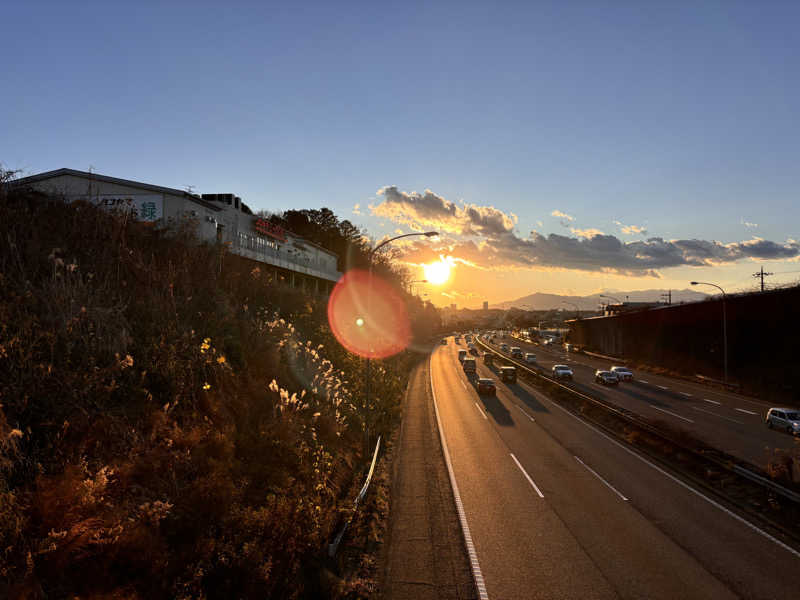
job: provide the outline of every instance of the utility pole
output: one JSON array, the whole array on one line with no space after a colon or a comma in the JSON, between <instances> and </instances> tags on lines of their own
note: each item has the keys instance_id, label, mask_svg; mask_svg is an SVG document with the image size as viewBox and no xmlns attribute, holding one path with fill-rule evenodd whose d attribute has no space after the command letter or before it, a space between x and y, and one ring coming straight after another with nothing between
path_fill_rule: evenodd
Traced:
<instances>
[{"instance_id":1,"label":"utility pole","mask_svg":"<svg viewBox=\"0 0 800 600\"><path fill-rule=\"evenodd\" d=\"M764 277L773 275L775 273L768 272L764 272L763 265L759 271L751 275L756 278L760 278L761 292L765 291L764 281Z\"/></svg>"},{"instance_id":2,"label":"utility pole","mask_svg":"<svg viewBox=\"0 0 800 600\"><path fill-rule=\"evenodd\" d=\"M671 289L666 293L662 293L661 296L662 299L666 299L668 305L671 305Z\"/></svg>"}]
</instances>

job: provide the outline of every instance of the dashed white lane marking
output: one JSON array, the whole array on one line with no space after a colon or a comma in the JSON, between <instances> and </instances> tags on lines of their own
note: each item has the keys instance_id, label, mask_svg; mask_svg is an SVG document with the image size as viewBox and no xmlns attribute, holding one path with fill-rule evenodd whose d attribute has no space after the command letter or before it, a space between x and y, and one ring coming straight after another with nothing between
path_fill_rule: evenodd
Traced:
<instances>
[{"instance_id":1,"label":"dashed white lane marking","mask_svg":"<svg viewBox=\"0 0 800 600\"><path fill-rule=\"evenodd\" d=\"M459 519L469 558L471 569L480 600L488 600L489 598L469 527L454 472L441 420L433 384L431 362L429 362L429 373L431 389L437 424L440 435L440 439L452 489Z\"/></svg>"},{"instance_id":2,"label":"dashed white lane marking","mask_svg":"<svg viewBox=\"0 0 800 600\"><path fill-rule=\"evenodd\" d=\"M465 383L461 380L460 381L465 390L467 390L467 387Z\"/></svg>"},{"instance_id":3,"label":"dashed white lane marking","mask_svg":"<svg viewBox=\"0 0 800 600\"><path fill-rule=\"evenodd\" d=\"M705 413L711 415L739 424L745 424L742 422L734 419L705 410L695 406L690 407L694 410Z\"/></svg>"},{"instance_id":4,"label":"dashed white lane marking","mask_svg":"<svg viewBox=\"0 0 800 600\"><path fill-rule=\"evenodd\" d=\"M703 398L703 401L717 405L721 405L721 403L717 401L705 398Z\"/></svg>"},{"instance_id":5,"label":"dashed white lane marking","mask_svg":"<svg viewBox=\"0 0 800 600\"><path fill-rule=\"evenodd\" d=\"M484 419L488 420L488 417L478 404L476 401L474 404L479 411L483 417Z\"/></svg>"},{"instance_id":6,"label":"dashed white lane marking","mask_svg":"<svg viewBox=\"0 0 800 600\"><path fill-rule=\"evenodd\" d=\"M678 418L691 423L694 423L694 421L678 414L661 408L655 406L651 406L651 409L652 408L671 415Z\"/></svg>"},{"instance_id":7,"label":"dashed white lane marking","mask_svg":"<svg viewBox=\"0 0 800 600\"><path fill-rule=\"evenodd\" d=\"M747 414L752 415L756 415L759 413L748 410L740 408L735 408L734 410Z\"/></svg>"},{"instance_id":8,"label":"dashed white lane marking","mask_svg":"<svg viewBox=\"0 0 800 600\"><path fill-rule=\"evenodd\" d=\"M641 383L648 384L650 383L648 381L639 379L638 381Z\"/></svg>"},{"instance_id":9,"label":"dashed white lane marking","mask_svg":"<svg viewBox=\"0 0 800 600\"><path fill-rule=\"evenodd\" d=\"M692 395L691 393L683 392L678 392L682 395L686 397L692 397Z\"/></svg>"},{"instance_id":10,"label":"dashed white lane marking","mask_svg":"<svg viewBox=\"0 0 800 600\"><path fill-rule=\"evenodd\" d=\"M518 405L516 405L519 410L528 417L531 421L535 422L535 419L523 409L523 408Z\"/></svg>"},{"instance_id":11,"label":"dashed white lane marking","mask_svg":"<svg viewBox=\"0 0 800 600\"><path fill-rule=\"evenodd\" d=\"M670 389L666 386L657 385L655 386L663 390L667 390Z\"/></svg>"},{"instance_id":12,"label":"dashed white lane marking","mask_svg":"<svg viewBox=\"0 0 800 600\"><path fill-rule=\"evenodd\" d=\"M510 453L510 455L516 464L530 484L534 489L540 498L544 498L543 494L535 483L522 466L513 453Z\"/></svg>"},{"instance_id":13,"label":"dashed white lane marking","mask_svg":"<svg viewBox=\"0 0 800 600\"><path fill-rule=\"evenodd\" d=\"M573 418L637 459L641 461L688 491L709 503L723 512L730 517L746 526L753 531L769 540L795 556L800 558L800 552L789 546L773 536L754 525L742 517L736 514L681 480L666 471L611 437L602 431L582 419L548 398L546 398L551 405Z\"/></svg>"},{"instance_id":14,"label":"dashed white lane marking","mask_svg":"<svg viewBox=\"0 0 800 600\"><path fill-rule=\"evenodd\" d=\"M588 470L594 475L610 489L620 497L623 501L628 501L628 498L623 495L606 480L590 467L583 462L578 456L574 456L575 459Z\"/></svg>"}]
</instances>

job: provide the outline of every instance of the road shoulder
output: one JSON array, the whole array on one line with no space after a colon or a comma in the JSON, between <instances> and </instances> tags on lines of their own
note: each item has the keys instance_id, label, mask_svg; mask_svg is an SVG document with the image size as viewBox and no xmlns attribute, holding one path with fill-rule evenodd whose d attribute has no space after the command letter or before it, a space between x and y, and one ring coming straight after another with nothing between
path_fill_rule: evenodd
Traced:
<instances>
[{"instance_id":1,"label":"road shoulder","mask_svg":"<svg viewBox=\"0 0 800 600\"><path fill-rule=\"evenodd\" d=\"M476 594L439 438L429 384L429 361L422 361L412 372L404 400L403 415L395 451L395 460L391 469L389 526L383 572L382 597L393 600L472 599Z\"/></svg>"}]
</instances>

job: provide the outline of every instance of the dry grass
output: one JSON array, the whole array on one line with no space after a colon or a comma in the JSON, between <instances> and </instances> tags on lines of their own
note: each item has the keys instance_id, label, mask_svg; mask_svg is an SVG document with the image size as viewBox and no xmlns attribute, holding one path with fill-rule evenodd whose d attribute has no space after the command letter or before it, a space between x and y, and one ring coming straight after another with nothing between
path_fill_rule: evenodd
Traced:
<instances>
[{"instance_id":1,"label":"dry grass","mask_svg":"<svg viewBox=\"0 0 800 600\"><path fill-rule=\"evenodd\" d=\"M84 205L69 205L30 193L13 192L0 197L0 442L0 598L167 598L298 597L308 593L309 569L327 541L351 486L353 465L362 463L361 362L338 347L326 325L324 302L275 284L250 262L211 246L198 246L187 231L170 235ZM376 433L385 433L392 423L412 357L404 354L378 365L374 412L379 415Z\"/></svg>"}]
</instances>

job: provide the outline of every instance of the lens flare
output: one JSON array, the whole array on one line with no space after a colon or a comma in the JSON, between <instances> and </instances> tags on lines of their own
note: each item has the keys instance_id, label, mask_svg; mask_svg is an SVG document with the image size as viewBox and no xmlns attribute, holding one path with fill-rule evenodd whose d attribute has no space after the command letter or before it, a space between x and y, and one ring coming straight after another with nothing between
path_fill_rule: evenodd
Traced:
<instances>
[{"instance_id":1,"label":"lens flare","mask_svg":"<svg viewBox=\"0 0 800 600\"><path fill-rule=\"evenodd\" d=\"M446 282L450 276L450 264L444 260L440 260L432 263L423 265L425 279L429 282L436 285L440 285Z\"/></svg>"},{"instance_id":2,"label":"lens flare","mask_svg":"<svg viewBox=\"0 0 800 600\"><path fill-rule=\"evenodd\" d=\"M409 345L411 337L410 323L404 302L398 292L384 280L363 270L352 270L344 274L332 291L328 304L328 320L332 331L339 342L349 351L363 357L376 358L386 358L403 350Z\"/></svg>"}]
</instances>

